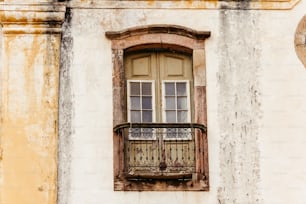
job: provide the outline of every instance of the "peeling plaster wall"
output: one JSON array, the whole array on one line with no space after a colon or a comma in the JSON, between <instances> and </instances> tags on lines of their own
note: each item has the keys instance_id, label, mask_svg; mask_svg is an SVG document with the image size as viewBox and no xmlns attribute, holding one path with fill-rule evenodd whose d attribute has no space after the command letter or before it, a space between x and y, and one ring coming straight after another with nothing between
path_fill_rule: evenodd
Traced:
<instances>
[{"instance_id":1,"label":"peeling plaster wall","mask_svg":"<svg viewBox=\"0 0 306 204\"><path fill-rule=\"evenodd\" d=\"M304 153L306 125L306 91L306 73L294 50L294 33L298 23L305 13L306 1L301 1L294 9L285 11L246 10L248 3L241 5L240 9L203 10L191 9L97 9L93 8L89 9L71 8L66 16L61 52L62 50L60 97L59 189L59 196L58 200L60 204L85 204L105 203L120 204L137 203L155 204L172 203L247 204L265 203L270 204L305 203L306 157ZM112 61L110 41L104 35L105 31L119 30L135 26L149 24L175 24L205 31L211 31L212 35L206 42L207 91L210 192L113 192L112 122L113 118L112 105Z\"/></svg>"},{"instance_id":2,"label":"peeling plaster wall","mask_svg":"<svg viewBox=\"0 0 306 204\"><path fill-rule=\"evenodd\" d=\"M219 13L220 20L219 29L219 46L220 50L219 55L219 65L217 74L218 98L218 119L220 135L220 170L221 182L218 191L218 197L219 203L261 203L258 187L260 176L260 167L259 160L260 152L258 142L260 121L262 109L261 107L262 93L260 85L260 80L261 66L260 68L261 54L260 29L259 27L260 15L258 11L242 10L231 11L222 9ZM248 6L246 1L246 8Z\"/></svg>"},{"instance_id":3,"label":"peeling plaster wall","mask_svg":"<svg viewBox=\"0 0 306 204\"><path fill-rule=\"evenodd\" d=\"M3 151L1 162L2 167L1 176L1 203L22 203L26 204L35 203L45 203L51 204L56 202L56 177L57 161L56 157L57 147L57 117L58 109L57 102L59 55L57 46L60 45L58 36L45 35L41 36L33 35L6 35L4 45L5 54L2 59L5 59L2 74L2 86L1 127L1 147Z\"/></svg>"},{"instance_id":4,"label":"peeling plaster wall","mask_svg":"<svg viewBox=\"0 0 306 204\"><path fill-rule=\"evenodd\" d=\"M64 18L65 5L52 5L35 3L31 4L8 1L1 4L1 78L0 135L1 139L0 148L1 155L0 163L1 167L0 196L0 203L7 204L21 203L26 204L42 203L47 204L53 204L57 202L57 176L58 108L59 63L60 55L59 51L61 31L60 25Z\"/></svg>"},{"instance_id":5,"label":"peeling plaster wall","mask_svg":"<svg viewBox=\"0 0 306 204\"><path fill-rule=\"evenodd\" d=\"M60 111L59 118L59 146L58 157L59 161L58 170L58 181L60 185L58 185L58 203L61 204L69 203L70 197L71 185L71 150L73 139L72 141L73 127L73 98L72 87L71 70L73 58L73 39L71 35L71 26L72 14L70 9L67 9L63 26L64 31L62 35L61 52L61 61L60 78L59 113Z\"/></svg>"}]
</instances>

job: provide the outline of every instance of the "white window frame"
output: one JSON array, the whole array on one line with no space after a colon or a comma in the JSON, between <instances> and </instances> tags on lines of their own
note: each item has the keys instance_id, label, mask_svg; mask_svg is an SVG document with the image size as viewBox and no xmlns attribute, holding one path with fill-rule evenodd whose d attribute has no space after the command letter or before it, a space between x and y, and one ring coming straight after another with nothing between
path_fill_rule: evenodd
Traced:
<instances>
[{"instance_id":1,"label":"white window frame","mask_svg":"<svg viewBox=\"0 0 306 204\"><path fill-rule=\"evenodd\" d=\"M187 121L185 122L190 123L191 121L191 113L190 90L190 81L188 80L162 80L162 91L161 95L162 99L162 121L165 123L167 123L166 118L166 108L165 91L166 93L165 87L165 83L169 82L170 83L178 83L183 82L181 83L186 83L187 105L187 112L188 110L187 117ZM183 138L169 138L165 136L163 139L166 140L191 140L191 134L189 137ZM176 121L177 121L177 114L176 116ZM176 110L176 115L177 113L177 108ZM191 131L189 128L188 131ZM176 97L178 96L176 95L175 95ZM176 123L180 123L178 122L176 122ZM165 131L166 133L166 130Z\"/></svg>"},{"instance_id":2,"label":"white window frame","mask_svg":"<svg viewBox=\"0 0 306 204\"><path fill-rule=\"evenodd\" d=\"M156 120L156 112L155 107L156 109L155 98L155 80L127 80L127 105L128 111L127 109L128 122L132 123L131 120L131 108L130 95L131 97L130 88L130 84L134 82L139 83L151 83L152 93L152 122L155 122ZM152 138L138 137L131 137L129 133L129 139L132 140L156 140L156 136L153 131L153 133ZM141 116L141 121L142 121L142 114ZM142 106L141 109L139 110L142 110Z\"/></svg>"},{"instance_id":3,"label":"white window frame","mask_svg":"<svg viewBox=\"0 0 306 204\"><path fill-rule=\"evenodd\" d=\"M186 86L187 96L187 105L188 115L186 123L191 122L191 111L190 106L191 108L190 99L190 81L188 80L162 80L162 120L165 124L167 122L166 119L166 109L165 92L165 83L169 82L170 83L178 83L183 82L181 83L186 83L187 87ZM178 123L177 121L176 123Z\"/></svg>"}]
</instances>

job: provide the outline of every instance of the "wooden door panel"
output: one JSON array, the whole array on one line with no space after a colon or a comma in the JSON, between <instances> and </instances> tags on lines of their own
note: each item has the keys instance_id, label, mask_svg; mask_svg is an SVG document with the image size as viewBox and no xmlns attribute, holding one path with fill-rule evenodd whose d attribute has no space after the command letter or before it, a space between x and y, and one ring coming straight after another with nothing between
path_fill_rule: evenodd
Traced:
<instances>
[{"instance_id":1,"label":"wooden door panel","mask_svg":"<svg viewBox=\"0 0 306 204\"><path fill-rule=\"evenodd\" d=\"M132 76L151 76L151 57L149 54L148 56L144 56L132 59Z\"/></svg>"},{"instance_id":2,"label":"wooden door panel","mask_svg":"<svg viewBox=\"0 0 306 204\"><path fill-rule=\"evenodd\" d=\"M159 56L160 64L160 79L163 80L188 80L192 81L192 68L191 57L189 56L178 54L165 53L161 53Z\"/></svg>"},{"instance_id":3,"label":"wooden door panel","mask_svg":"<svg viewBox=\"0 0 306 204\"><path fill-rule=\"evenodd\" d=\"M127 57L125 63L125 74L127 79L143 79L148 80L156 78L156 54L152 53L149 53L145 54L140 54L132 55Z\"/></svg>"},{"instance_id":4,"label":"wooden door panel","mask_svg":"<svg viewBox=\"0 0 306 204\"><path fill-rule=\"evenodd\" d=\"M164 70L166 77L183 77L184 75L184 58L175 57L166 55L164 57L164 64L165 70Z\"/></svg>"}]
</instances>

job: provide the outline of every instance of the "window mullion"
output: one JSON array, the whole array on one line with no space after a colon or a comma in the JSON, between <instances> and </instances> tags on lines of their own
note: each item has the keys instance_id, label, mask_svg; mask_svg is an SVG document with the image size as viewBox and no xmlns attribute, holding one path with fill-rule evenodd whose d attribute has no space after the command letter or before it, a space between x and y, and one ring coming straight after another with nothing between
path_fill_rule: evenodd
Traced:
<instances>
[{"instance_id":1,"label":"window mullion","mask_svg":"<svg viewBox=\"0 0 306 204\"><path fill-rule=\"evenodd\" d=\"M142 83L144 82L140 82L140 121L143 122L143 115L142 102L143 104L142 94L143 90L142 92Z\"/></svg>"},{"instance_id":2,"label":"window mullion","mask_svg":"<svg viewBox=\"0 0 306 204\"><path fill-rule=\"evenodd\" d=\"M175 121L178 122L178 109L177 102L178 98L176 97L178 97L177 92L177 82L176 81L174 82L175 88L175 105L176 119Z\"/></svg>"}]
</instances>

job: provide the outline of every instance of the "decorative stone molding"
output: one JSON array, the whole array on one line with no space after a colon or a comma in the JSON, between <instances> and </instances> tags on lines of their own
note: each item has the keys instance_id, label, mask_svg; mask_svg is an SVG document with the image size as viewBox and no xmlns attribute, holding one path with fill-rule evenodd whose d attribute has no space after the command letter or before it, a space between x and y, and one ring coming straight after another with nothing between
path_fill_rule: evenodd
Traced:
<instances>
[{"instance_id":1,"label":"decorative stone molding","mask_svg":"<svg viewBox=\"0 0 306 204\"><path fill-rule=\"evenodd\" d=\"M294 40L295 45L295 49L298 56L300 60L301 60L305 67L306 69L306 14L302 19L298 25L295 35L295 42Z\"/></svg>"},{"instance_id":2,"label":"decorative stone molding","mask_svg":"<svg viewBox=\"0 0 306 204\"><path fill-rule=\"evenodd\" d=\"M174 34L191 38L193 39L202 40L207 38L210 37L210 32L204 31L196 31L182 26L174 25L164 25L160 24L162 25L157 25L141 26L128 29L120 31L112 31L106 32L106 37L107 37L112 40L115 39L124 39L131 36L148 34L161 33Z\"/></svg>"},{"instance_id":3,"label":"decorative stone molding","mask_svg":"<svg viewBox=\"0 0 306 204\"><path fill-rule=\"evenodd\" d=\"M182 51L188 52L188 48L190 52L195 49L204 49L204 40L210 37L210 31L196 31L182 26L172 25L149 25L147 26L135 27L120 31L109 31L105 33L106 37L112 40L112 48L121 50L128 49L133 49L133 47L137 47L143 50L147 44L151 49L155 44L160 48L170 48L171 46L175 46L175 49L183 49Z\"/></svg>"},{"instance_id":4,"label":"decorative stone molding","mask_svg":"<svg viewBox=\"0 0 306 204\"><path fill-rule=\"evenodd\" d=\"M3 27L3 33L6 34L48 34L48 33L52 34L61 33L61 26L63 22L65 17L66 5L65 3L49 3L29 4L25 4L17 3L19 4L9 3L0 4L0 14L1 18L0 20Z\"/></svg>"}]
</instances>

